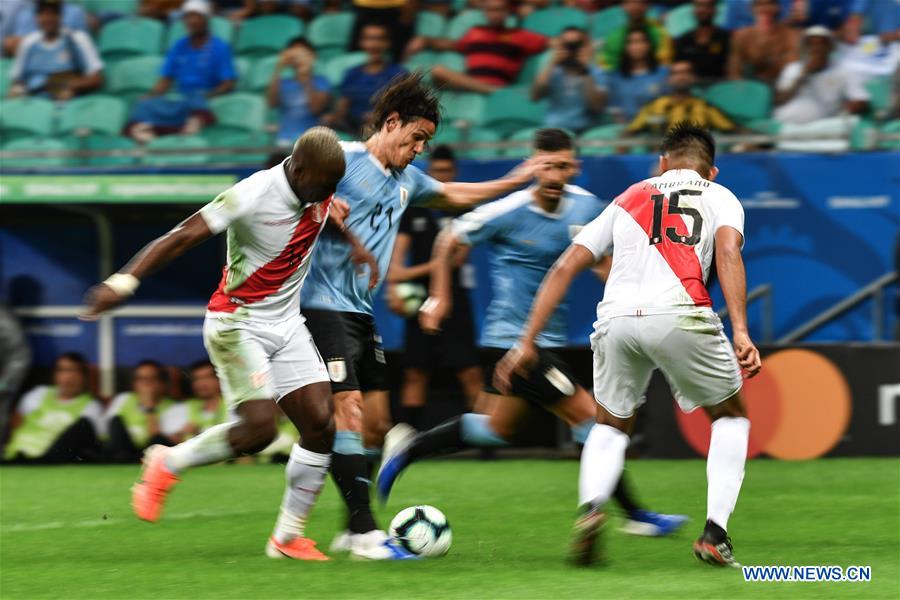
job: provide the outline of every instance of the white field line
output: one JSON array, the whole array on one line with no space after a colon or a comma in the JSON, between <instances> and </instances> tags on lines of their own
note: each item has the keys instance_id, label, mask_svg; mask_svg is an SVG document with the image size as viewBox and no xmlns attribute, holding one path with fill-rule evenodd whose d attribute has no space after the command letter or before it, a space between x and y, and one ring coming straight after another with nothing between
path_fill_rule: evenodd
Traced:
<instances>
[{"instance_id":1,"label":"white field line","mask_svg":"<svg viewBox=\"0 0 900 600\"><path fill-rule=\"evenodd\" d=\"M34 523L18 524L0 527L0 531L4 534L9 533L41 531L68 528L81 528L104 527L126 523L131 524L139 521L130 513L126 519L112 519L108 518L88 519L70 522L54 521L42 523ZM163 521L178 520L185 520L197 518L214 518L238 516L265 512L263 511L239 510L227 511L199 510L191 512L167 514L163 517Z\"/></svg>"}]
</instances>

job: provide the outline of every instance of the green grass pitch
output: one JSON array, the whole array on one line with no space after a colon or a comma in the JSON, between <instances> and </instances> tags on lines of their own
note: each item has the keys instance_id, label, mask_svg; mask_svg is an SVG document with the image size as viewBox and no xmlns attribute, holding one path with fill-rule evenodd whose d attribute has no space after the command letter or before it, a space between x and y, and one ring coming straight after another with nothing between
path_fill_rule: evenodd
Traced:
<instances>
[{"instance_id":1,"label":"green grass pitch","mask_svg":"<svg viewBox=\"0 0 900 600\"><path fill-rule=\"evenodd\" d=\"M453 528L454 544L446 558L412 562L359 563L340 556L329 563L311 564L267 559L262 552L282 494L283 475L279 466L218 466L192 470L170 498L165 520L155 525L138 522L129 511L129 488L137 473L136 467L0 468L0 595L4 598L207 598L304 599L329 597L398 598L900 598L900 462L896 459L835 459L793 463L758 460L750 463L738 507L730 525L738 559L749 565L871 565L871 583L745 583L739 570L711 568L694 560L689 547L703 525L706 491L703 461L632 461L629 468L640 497L654 509L690 514L692 521L683 533L668 539L633 538L613 530L607 538L610 561L604 567L581 569L565 565L563 558L576 500L577 463L573 461L504 460L488 462L444 460L415 464L399 483L389 505L378 513L384 527L394 513L411 504L430 503L445 511ZM330 481L307 531L326 550L343 512Z\"/></svg>"}]
</instances>

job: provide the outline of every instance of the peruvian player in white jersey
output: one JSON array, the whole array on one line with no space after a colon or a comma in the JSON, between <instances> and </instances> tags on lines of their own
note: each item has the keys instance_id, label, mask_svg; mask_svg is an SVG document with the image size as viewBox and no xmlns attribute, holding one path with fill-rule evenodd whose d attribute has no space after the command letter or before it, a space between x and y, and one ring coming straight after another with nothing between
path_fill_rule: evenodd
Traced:
<instances>
[{"instance_id":1,"label":"peruvian player in white jersey","mask_svg":"<svg viewBox=\"0 0 900 600\"><path fill-rule=\"evenodd\" d=\"M681 408L687 412L701 406L713 420L708 462L708 518L702 535L693 546L697 557L712 564L737 566L726 531L743 479L750 425L740 396L742 367L751 378L761 367L760 357L747 332L745 273L740 251L743 245L743 209L733 193L715 183L714 142L708 131L684 122L667 133L659 163L661 175L632 185L579 233L545 278L517 347L511 350L495 373L497 387L506 389L512 372L525 372L536 360L535 340L577 273L599 262L612 246L612 267L591 337L594 360L594 392L598 407L597 423L591 430L582 452L579 496L582 514L576 523L571 550L574 561L587 565L594 560L594 544L606 517L603 511L622 470L636 408L642 404L652 371L658 367L666 377ZM715 251L717 271L733 326L734 351L730 348L705 286Z\"/></svg>"},{"instance_id":2,"label":"peruvian player in white jersey","mask_svg":"<svg viewBox=\"0 0 900 600\"><path fill-rule=\"evenodd\" d=\"M267 544L265 553L274 558L287 557L304 560L328 560L304 534L306 518L325 481L335 434L329 375L299 312L299 292L313 255L314 245L328 219L336 187L345 170L344 153L333 130L317 126L298 138L290 157L271 169L260 171L236 184L168 233L147 245L119 272L88 292L86 318L93 318L130 297L143 277L215 234L227 230L228 258L221 283L209 301L203 339L222 386L223 396L235 420L215 426L173 448L154 446L146 451L140 480L132 489L132 505L138 517L153 523L160 518L164 500L185 469L259 452L276 437L279 407L300 431L302 442L294 445L286 468L287 485L275 529ZM353 249L352 260L369 264L372 286L378 280L377 263L346 230Z\"/></svg>"}]
</instances>

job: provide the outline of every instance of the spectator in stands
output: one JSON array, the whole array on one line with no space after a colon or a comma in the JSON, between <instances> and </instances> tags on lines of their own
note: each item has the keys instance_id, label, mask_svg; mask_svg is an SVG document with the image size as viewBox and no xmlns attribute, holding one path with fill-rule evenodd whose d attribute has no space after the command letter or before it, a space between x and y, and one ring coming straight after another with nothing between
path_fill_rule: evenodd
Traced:
<instances>
[{"instance_id":1,"label":"spectator in stands","mask_svg":"<svg viewBox=\"0 0 900 600\"><path fill-rule=\"evenodd\" d=\"M833 40L831 32L823 26L815 26L807 29L804 35L804 59L788 64L781 73L777 81L776 90L774 118L783 123L804 125L838 116L843 113L860 114L868 108L869 94L860 75L841 65L832 63Z\"/></svg>"},{"instance_id":2,"label":"spectator in stands","mask_svg":"<svg viewBox=\"0 0 900 600\"><path fill-rule=\"evenodd\" d=\"M87 391L88 369L86 360L79 353L69 352L58 357L54 366L52 386L38 386L24 395L13 419L13 433L4 453L4 461L54 463L81 461L96 461L99 457L99 437L102 430L102 405Z\"/></svg>"},{"instance_id":3,"label":"spectator in stands","mask_svg":"<svg viewBox=\"0 0 900 600\"><path fill-rule=\"evenodd\" d=\"M319 117L327 108L330 102L330 85L328 79L323 76L314 74L314 66L316 54L312 45L302 38L294 38L280 54L266 92L268 106L279 109L279 128L276 141L280 145L293 145L294 141L306 130L319 124ZM285 69L291 69L291 76L282 77Z\"/></svg>"},{"instance_id":4,"label":"spectator in stands","mask_svg":"<svg viewBox=\"0 0 900 600\"><path fill-rule=\"evenodd\" d=\"M757 79L772 85L786 64L797 59L799 47L799 33L788 25L778 21L779 7L777 0L753 0L754 25L740 29L733 34L728 66L728 76L732 79Z\"/></svg>"},{"instance_id":5,"label":"spectator in stands","mask_svg":"<svg viewBox=\"0 0 900 600\"><path fill-rule=\"evenodd\" d=\"M675 42L675 61L688 61L692 63L696 76L702 81L707 82L725 77L730 45L730 36L729 32L715 25L716 0L693 0L693 12L697 25L695 29L678 38Z\"/></svg>"},{"instance_id":6,"label":"spectator in stands","mask_svg":"<svg viewBox=\"0 0 900 600\"><path fill-rule=\"evenodd\" d=\"M466 73L454 71L442 65L436 65L432 70L432 77L437 84L450 88L477 93L489 93L515 82L528 56L543 52L548 42L544 36L518 27L508 28L506 22L509 13L507 0L484 0L483 9L486 25L472 27L463 37L456 41L445 39L418 37L413 39L407 49L407 56L423 50L456 51L465 55Z\"/></svg>"},{"instance_id":7,"label":"spectator in stands","mask_svg":"<svg viewBox=\"0 0 900 600\"><path fill-rule=\"evenodd\" d=\"M880 37L882 44L886 45L895 42L900 42L900 3L887 0L851 0L849 11L850 15L843 27L843 36L845 43L854 44L859 40L867 21L872 33Z\"/></svg>"},{"instance_id":8,"label":"spectator in stands","mask_svg":"<svg viewBox=\"0 0 900 600\"><path fill-rule=\"evenodd\" d=\"M458 268L452 282L453 303L451 315L439 336L426 334L419 325L416 310L409 311L399 285L418 286L423 298L427 293L432 266L431 255L435 239L448 218L428 208L414 206L407 209L402 218L387 277L388 285L386 296L390 310L406 319L404 351L404 373L401 391L399 420L419 430L425 425L422 421L429 383L435 370L441 368L453 371L466 397L468 409L473 408L483 385L483 377L475 345L474 322L467 288L472 287L470 268L466 263L468 251L456 257ZM455 157L451 148L442 145L435 147L430 156L428 174L440 182L456 181L457 171Z\"/></svg>"},{"instance_id":9,"label":"spectator in stands","mask_svg":"<svg viewBox=\"0 0 900 600\"><path fill-rule=\"evenodd\" d=\"M280 13L289 14L305 20L312 18L313 14L313 0L237 0L233 2L223 3L219 2L220 9L235 5L240 7L230 13L231 18L236 20Z\"/></svg>"},{"instance_id":10,"label":"spectator in stands","mask_svg":"<svg viewBox=\"0 0 900 600\"><path fill-rule=\"evenodd\" d=\"M182 9L187 35L176 42L168 51L162 69L160 78L150 92L148 98L138 103L132 115L128 129L135 139L144 142L159 134L176 133L194 134L214 119L208 109L207 99L234 90L236 75L230 44L211 33L209 23L211 8L206 0L187 0ZM181 98L162 98L172 89L173 83Z\"/></svg>"},{"instance_id":11,"label":"spectator in stands","mask_svg":"<svg viewBox=\"0 0 900 600\"><path fill-rule=\"evenodd\" d=\"M133 462L139 459L143 450L152 444L174 445L182 434L184 425L183 408L177 405L167 394L168 378L164 367L156 361L144 360L136 366L133 374L132 391L119 394L112 401L105 415L108 435L107 458L114 462Z\"/></svg>"},{"instance_id":12,"label":"spectator in stands","mask_svg":"<svg viewBox=\"0 0 900 600\"><path fill-rule=\"evenodd\" d=\"M419 4L417 0L353 0L353 9L356 17L351 35L351 50L364 50L362 43L362 37L363 31L367 25L374 24L381 25L387 30L390 40L390 50L392 58L396 62L402 59L403 53L413 34Z\"/></svg>"},{"instance_id":13,"label":"spectator in stands","mask_svg":"<svg viewBox=\"0 0 900 600\"><path fill-rule=\"evenodd\" d=\"M47 3L43 0L0 0L0 4L4 5L3 13L9 11L11 20L9 36L4 35L4 52L8 55L15 55L19 44L27 36L41 29L38 18L41 5ZM62 28L72 31L79 31L87 34L89 30L88 15L84 8L76 2L63 2L63 0L53 0L51 4L59 5Z\"/></svg>"},{"instance_id":14,"label":"spectator in stands","mask_svg":"<svg viewBox=\"0 0 900 600\"><path fill-rule=\"evenodd\" d=\"M347 70L340 85L340 96L333 113L323 117L323 121L330 126L356 133L360 131L367 122L376 93L394 77L406 71L402 66L389 61L390 38L388 30L385 26L375 23L364 26L361 35L361 46L363 51L367 53L367 61L362 65Z\"/></svg>"},{"instance_id":15,"label":"spectator in stands","mask_svg":"<svg viewBox=\"0 0 900 600\"><path fill-rule=\"evenodd\" d=\"M672 45L671 40L663 25L657 21L648 17L649 0L624 0L622 5L627 17L627 23L607 36L603 46L603 57L606 68L612 70L617 69L626 49L627 38L634 29L641 28L647 32L656 54L656 59L659 64L669 64L672 59Z\"/></svg>"},{"instance_id":16,"label":"spectator in stands","mask_svg":"<svg viewBox=\"0 0 900 600\"><path fill-rule=\"evenodd\" d=\"M549 104L545 116L546 127L565 128L579 132L591 127L602 110L607 96L606 77L603 71L593 63L594 53L590 38L584 30L571 27L564 30L559 37L551 41L553 52L551 59L535 78L531 88L531 96L534 101L548 96Z\"/></svg>"},{"instance_id":17,"label":"spectator in stands","mask_svg":"<svg viewBox=\"0 0 900 600\"><path fill-rule=\"evenodd\" d=\"M13 84L10 89L10 96L26 94L46 96L58 100L64 100L99 89L103 84L103 65L96 48L88 35L82 31L74 31L62 26L62 3L58 0L39 0L36 10L39 30L26 35L18 46L10 77Z\"/></svg>"},{"instance_id":18,"label":"spectator in stands","mask_svg":"<svg viewBox=\"0 0 900 600\"><path fill-rule=\"evenodd\" d=\"M754 8L755 0L725 0L725 29L734 32L740 29L753 26L755 22L755 12ZM790 25L799 17L801 25L805 17L807 0L775 0L778 5L778 12L776 17Z\"/></svg>"},{"instance_id":19,"label":"spectator in stands","mask_svg":"<svg viewBox=\"0 0 900 600\"><path fill-rule=\"evenodd\" d=\"M696 82L691 62L681 61L672 65L668 79L669 93L646 104L627 128L628 133L648 132L663 133L679 122L689 121L706 128L722 131L733 131L737 126L717 108L709 104L705 100L694 95L692 89Z\"/></svg>"},{"instance_id":20,"label":"spectator in stands","mask_svg":"<svg viewBox=\"0 0 900 600\"><path fill-rule=\"evenodd\" d=\"M181 9L184 0L141 0L137 11L140 16L164 21L168 21L171 15Z\"/></svg>"},{"instance_id":21,"label":"spectator in stands","mask_svg":"<svg viewBox=\"0 0 900 600\"><path fill-rule=\"evenodd\" d=\"M5 0L0 3L0 57L5 56L14 56L16 47L20 40L15 34L15 24L18 12L26 5L26 0Z\"/></svg>"},{"instance_id":22,"label":"spectator in stands","mask_svg":"<svg viewBox=\"0 0 900 600\"><path fill-rule=\"evenodd\" d=\"M226 420L227 416L227 408L222 399L220 385L211 361L206 360L195 362L189 369L191 382L192 397L181 404L188 408L189 431L185 432L194 435Z\"/></svg>"},{"instance_id":23,"label":"spectator in stands","mask_svg":"<svg viewBox=\"0 0 900 600\"><path fill-rule=\"evenodd\" d=\"M634 118L641 107L664 92L668 75L668 68L659 66L650 36L645 28L639 26L630 30L626 38L625 50L616 70L609 73L610 112L616 115L620 121L628 122Z\"/></svg>"}]
</instances>

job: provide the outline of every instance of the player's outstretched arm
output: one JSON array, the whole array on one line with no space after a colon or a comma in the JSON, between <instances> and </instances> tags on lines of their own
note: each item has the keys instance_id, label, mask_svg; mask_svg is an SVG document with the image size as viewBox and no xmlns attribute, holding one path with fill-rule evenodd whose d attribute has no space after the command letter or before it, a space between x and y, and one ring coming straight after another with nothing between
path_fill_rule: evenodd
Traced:
<instances>
[{"instance_id":1,"label":"player's outstretched arm","mask_svg":"<svg viewBox=\"0 0 900 600\"><path fill-rule=\"evenodd\" d=\"M454 258L457 254L461 244L451 227L445 227L435 240L431 262L433 266L431 273L429 296L420 308L419 319L421 328L427 333L436 334L440 332L442 321L447 318L452 310L452 274L454 263Z\"/></svg>"},{"instance_id":2,"label":"player's outstretched arm","mask_svg":"<svg viewBox=\"0 0 900 600\"><path fill-rule=\"evenodd\" d=\"M495 369L494 385L502 392L507 392L512 374L517 373L524 376L537 358L535 340L566 294L574 278L585 269L594 265L595 258L591 251L579 244L572 244L555 263L544 279L533 302L530 314L518 344L507 353Z\"/></svg>"},{"instance_id":3,"label":"player's outstretched arm","mask_svg":"<svg viewBox=\"0 0 900 600\"><path fill-rule=\"evenodd\" d=\"M725 226L718 229L715 237L716 259L716 267L732 326L734 349L740 365L749 378L754 376L761 370L761 361L759 352L749 337L746 313L746 287L745 270L741 254L742 234L734 228Z\"/></svg>"},{"instance_id":4,"label":"player's outstretched arm","mask_svg":"<svg viewBox=\"0 0 900 600\"><path fill-rule=\"evenodd\" d=\"M149 243L140 251L119 271L103 282L92 287L85 296L86 311L79 317L84 320L94 320L102 313L120 304L134 294L142 279L159 268L169 263L189 249L204 241L213 235L199 211L162 236Z\"/></svg>"},{"instance_id":5,"label":"player's outstretched arm","mask_svg":"<svg viewBox=\"0 0 900 600\"><path fill-rule=\"evenodd\" d=\"M444 184L442 194L435 199L431 204L435 208L465 209L506 194L522 187L530 182L538 171L546 167L551 159L546 155L539 155L528 159L513 169L505 176L499 179L479 183L451 182Z\"/></svg>"}]
</instances>

